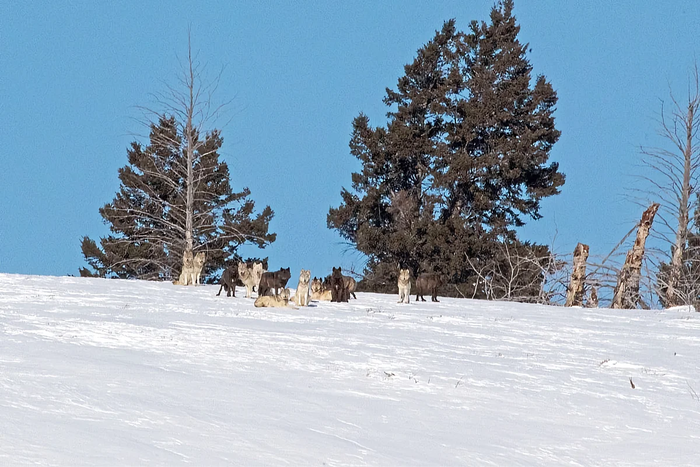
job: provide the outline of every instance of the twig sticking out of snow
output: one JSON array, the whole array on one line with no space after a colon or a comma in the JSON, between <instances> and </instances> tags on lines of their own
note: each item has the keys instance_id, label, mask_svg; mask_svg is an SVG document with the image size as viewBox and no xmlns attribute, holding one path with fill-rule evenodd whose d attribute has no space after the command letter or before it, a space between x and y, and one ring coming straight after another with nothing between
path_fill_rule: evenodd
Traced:
<instances>
[{"instance_id":1,"label":"twig sticking out of snow","mask_svg":"<svg viewBox=\"0 0 700 467\"><path fill-rule=\"evenodd\" d=\"M694 400L700 401L700 397L692 387L686 379L686 382L689 388L691 395L691 396L693 399Z\"/></svg>"}]
</instances>

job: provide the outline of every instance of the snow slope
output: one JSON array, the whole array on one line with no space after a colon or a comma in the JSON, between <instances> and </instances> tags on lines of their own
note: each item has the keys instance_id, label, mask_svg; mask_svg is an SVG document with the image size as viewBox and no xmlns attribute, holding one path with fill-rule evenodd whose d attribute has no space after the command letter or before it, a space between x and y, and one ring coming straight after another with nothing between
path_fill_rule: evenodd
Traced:
<instances>
[{"instance_id":1,"label":"snow slope","mask_svg":"<svg viewBox=\"0 0 700 467\"><path fill-rule=\"evenodd\" d=\"M217 286L180 287L164 283L0 274L0 465L260 465L358 466L545 465L699 465L700 457L700 347L700 315L687 310L637 311L574 309L445 298L440 303L396 304L397 295L360 294L348 304L322 303L303 309L256 309L251 299L216 297Z\"/></svg>"}]
</instances>

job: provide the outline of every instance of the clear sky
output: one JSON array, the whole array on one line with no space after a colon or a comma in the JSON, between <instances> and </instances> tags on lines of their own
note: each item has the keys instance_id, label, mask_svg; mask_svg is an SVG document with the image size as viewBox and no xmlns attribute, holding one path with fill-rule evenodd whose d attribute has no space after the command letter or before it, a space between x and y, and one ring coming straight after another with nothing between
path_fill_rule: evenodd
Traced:
<instances>
[{"instance_id":1,"label":"clear sky","mask_svg":"<svg viewBox=\"0 0 700 467\"><path fill-rule=\"evenodd\" d=\"M194 48L213 72L225 66L218 97L222 101L234 98L230 123L223 130L223 157L229 164L235 189L248 186L259 208L269 204L276 213L271 225L279 240L262 252L247 248L243 254L270 256L270 267L310 268L313 274L326 274L333 265L359 266L361 261L326 224L327 208L339 205L341 187L350 185L350 173L360 167L348 150L352 119L361 111L369 115L373 125L384 124L386 109L382 103L386 87L394 87L405 66L448 18L457 18L457 28L465 30L471 20L487 20L493 0L454 1L348 2L214 2L0 1L0 272L60 275L75 274L84 263L79 246L83 234L96 239L108 231L97 211L118 191L117 169L126 164L126 147L142 129L133 118L139 116L134 106L150 104L148 94L162 90L178 70L178 56L186 54L187 28L191 25ZM670 88L681 97L686 93L689 72L700 51L700 2L515 0L515 14L521 27L520 39L531 46L530 59L536 74L544 74L558 93L557 127L563 132L551 155L568 177L561 194L543 203L543 219L529 224L522 232L523 239L550 244L556 232L555 250L569 253L578 240L591 245L591 254L605 255L637 221L643 209L625 199L626 189L633 186L640 145L658 145L656 117Z\"/></svg>"}]
</instances>

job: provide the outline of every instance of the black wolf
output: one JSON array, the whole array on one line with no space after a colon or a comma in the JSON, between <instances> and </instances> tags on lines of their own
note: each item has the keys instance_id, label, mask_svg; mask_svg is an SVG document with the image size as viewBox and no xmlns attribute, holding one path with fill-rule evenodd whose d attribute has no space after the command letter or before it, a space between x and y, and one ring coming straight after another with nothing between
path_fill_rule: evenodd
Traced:
<instances>
[{"instance_id":1,"label":"black wolf","mask_svg":"<svg viewBox=\"0 0 700 467\"><path fill-rule=\"evenodd\" d=\"M280 270L273 272L266 272L262 275L258 289L258 296L262 296L267 294L274 288L274 295L277 296L280 288L284 289L291 276L290 268L281 268Z\"/></svg>"},{"instance_id":2,"label":"black wolf","mask_svg":"<svg viewBox=\"0 0 700 467\"><path fill-rule=\"evenodd\" d=\"M434 273L422 273L416 280L416 300L427 301L423 298L423 294L431 293L431 301L438 302L437 295L438 288L442 285L442 281L439 275Z\"/></svg>"},{"instance_id":3,"label":"black wolf","mask_svg":"<svg viewBox=\"0 0 700 467\"><path fill-rule=\"evenodd\" d=\"M341 267L337 268L333 267L333 271L330 277L329 284L331 292L331 302L348 302L349 293L347 288L345 284L344 277L342 274Z\"/></svg>"},{"instance_id":4,"label":"black wolf","mask_svg":"<svg viewBox=\"0 0 700 467\"><path fill-rule=\"evenodd\" d=\"M232 296L235 297L235 285L244 285L240 281L238 275L238 270L236 266L232 266L225 269L221 277L220 282L220 287L219 292L215 295L220 296L222 289L226 291L228 297Z\"/></svg>"}]
</instances>

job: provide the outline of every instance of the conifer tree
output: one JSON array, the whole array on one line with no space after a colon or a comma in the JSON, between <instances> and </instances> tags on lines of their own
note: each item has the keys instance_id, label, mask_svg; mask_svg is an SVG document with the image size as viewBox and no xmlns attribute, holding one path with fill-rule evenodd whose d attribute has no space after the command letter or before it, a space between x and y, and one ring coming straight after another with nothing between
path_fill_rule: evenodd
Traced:
<instances>
[{"instance_id":1,"label":"conifer tree","mask_svg":"<svg viewBox=\"0 0 700 467\"><path fill-rule=\"evenodd\" d=\"M186 249L206 252L207 258L203 275L204 279L223 267L225 259L238 259L237 248L244 243L252 243L262 248L275 240L276 234L267 232L273 213L268 205L259 215L254 213L255 206L247 187L238 193L232 190L228 165L218 157L223 140L219 130L205 128L220 108L212 109L208 86L202 84L198 67L188 48L188 61L181 77L182 88L170 88L159 99L166 111L160 114L146 109L153 119L150 123L149 144L133 142L127 152L128 164L119 170L120 189L113 201L99 210L104 220L110 226L111 234L100 239L100 245L88 237L82 239L82 252L91 269L81 268L81 276L89 276L152 279L172 279L179 273L183 253Z\"/></svg>"},{"instance_id":2,"label":"conifer tree","mask_svg":"<svg viewBox=\"0 0 700 467\"><path fill-rule=\"evenodd\" d=\"M491 12L490 23L472 21L468 33L456 31L455 20L447 21L433 39L420 49L414 62L405 66L405 75L399 79L396 90L387 89L385 104L391 108L386 127L371 127L367 117L361 113L354 121L350 150L363 164L362 172L352 174L352 190L342 189L342 205L329 211L328 225L368 256L367 276L390 289L399 263L419 272L438 271L455 283L467 283L475 273L465 260L493 262L499 255L498 244L509 243L513 250L542 247L517 241L514 228L524 224L523 216L539 219L540 199L556 194L565 181L556 163L548 163L549 154L559 135L553 118L557 97L550 83L541 75L532 81L532 68L525 54L528 46L517 39L519 28L512 13L513 1L505 0L495 5Z\"/></svg>"}]
</instances>

